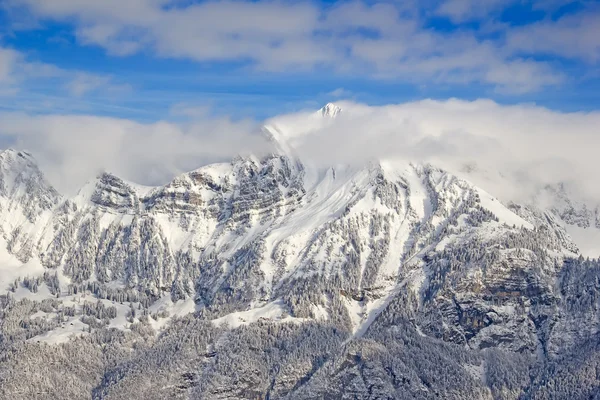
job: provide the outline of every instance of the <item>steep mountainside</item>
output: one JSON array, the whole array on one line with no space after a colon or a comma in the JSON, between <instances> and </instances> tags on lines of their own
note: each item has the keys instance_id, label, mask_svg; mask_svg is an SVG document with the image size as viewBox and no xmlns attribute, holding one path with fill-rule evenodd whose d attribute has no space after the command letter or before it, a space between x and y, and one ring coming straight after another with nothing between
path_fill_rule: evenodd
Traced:
<instances>
[{"instance_id":1,"label":"steep mountainside","mask_svg":"<svg viewBox=\"0 0 600 400\"><path fill-rule=\"evenodd\" d=\"M377 160L360 166L314 167L295 157L291 127L274 125L263 128L277 148L270 156L238 158L227 164L210 165L182 175L163 187L142 187L104 172L72 198L63 198L47 182L29 154L10 150L0 153L0 208L1 248L0 397L21 398L332 398L545 398L598 393L598 380L588 378L594 368L571 371L582 345L594 352L600 326L600 263L583 258L565 228L565 222L586 228L598 213L503 203L481 189L432 165ZM313 116L302 129L340 115L341 109L329 104ZM564 374L574 375L582 391L576 392ZM597 356L587 356L584 365L596 363ZM32 364L40 373L32 376Z\"/></svg>"}]
</instances>

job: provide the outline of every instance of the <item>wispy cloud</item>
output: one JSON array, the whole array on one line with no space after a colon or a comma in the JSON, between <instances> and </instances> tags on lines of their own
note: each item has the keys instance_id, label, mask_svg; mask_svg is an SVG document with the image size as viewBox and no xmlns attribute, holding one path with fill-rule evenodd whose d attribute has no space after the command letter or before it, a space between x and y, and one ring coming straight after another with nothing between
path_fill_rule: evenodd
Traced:
<instances>
[{"instance_id":1,"label":"wispy cloud","mask_svg":"<svg viewBox=\"0 0 600 400\"><path fill-rule=\"evenodd\" d=\"M566 16L556 21L541 21L523 27L512 29L507 32L507 48L513 52L531 54L553 55L597 65L600 61L600 7L593 12L580 13Z\"/></svg>"},{"instance_id":2,"label":"wispy cloud","mask_svg":"<svg viewBox=\"0 0 600 400\"><path fill-rule=\"evenodd\" d=\"M328 95L334 98L348 98L352 96L352 92L343 88L338 88L328 93Z\"/></svg>"},{"instance_id":3,"label":"wispy cloud","mask_svg":"<svg viewBox=\"0 0 600 400\"><path fill-rule=\"evenodd\" d=\"M129 84L117 82L112 76L81 71L64 69L54 65L31 60L23 53L13 49L0 46L0 97L16 104L21 100L23 96L31 100L35 97L35 87L39 85L52 87L52 95L44 95L45 99L38 103L38 108L44 108L48 111L56 108L49 107L52 98L65 100L70 97L76 99L80 107L86 103L81 103L82 97L92 94L113 97L131 93L132 88Z\"/></svg>"},{"instance_id":4,"label":"wispy cloud","mask_svg":"<svg viewBox=\"0 0 600 400\"><path fill-rule=\"evenodd\" d=\"M28 60L21 52L8 48L0 47L0 87L10 93L14 93L18 91L21 83L29 80L53 78L61 75L61 71L58 67L48 64Z\"/></svg>"},{"instance_id":5,"label":"wispy cloud","mask_svg":"<svg viewBox=\"0 0 600 400\"><path fill-rule=\"evenodd\" d=\"M518 0L487 0L483 1L471 0L446 0L440 4L436 11L437 14L448 17L453 21L459 23L481 18L486 17L492 13L501 9L506 6L516 2Z\"/></svg>"},{"instance_id":6,"label":"wispy cloud","mask_svg":"<svg viewBox=\"0 0 600 400\"><path fill-rule=\"evenodd\" d=\"M19 54L13 50L0 48L0 84L4 84L4 85L12 83L14 80L14 70L19 58Z\"/></svg>"},{"instance_id":7,"label":"wispy cloud","mask_svg":"<svg viewBox=\"0 0 600 400\"><path fill-rule=\"evenodd\" d=\"M93 74L82 72L75 72L66 84L66 87L71 94L75 96L80 97L91 92L103 91L112 94L126 93L132 90L131 86L126 84L116 84L111 76Z\"/></svg>"}]
</instances>

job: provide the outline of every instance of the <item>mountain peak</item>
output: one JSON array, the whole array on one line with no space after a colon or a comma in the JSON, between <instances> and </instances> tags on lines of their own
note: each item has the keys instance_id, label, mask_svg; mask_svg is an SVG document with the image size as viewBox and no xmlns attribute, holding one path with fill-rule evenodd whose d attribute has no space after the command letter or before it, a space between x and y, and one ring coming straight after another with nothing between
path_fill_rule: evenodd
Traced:
<instances>
[{"instance_id":1,"label":"mountain peak","mask_svg":"<svg viewBox=\"0 0 600 400\"><path fill-rule=\"evenodd\" d=\"M322 116L327 117L331 117L331 118L335 117L340 113L342 112L342 109L338 106L333 103L329 103L322 107L319 111L319 112Z\"/></svg>"},{"instance_id":2,"label":"mountain peak","mask_svg":"<svg viewBox=\"0 0 600 400\"><path fill-rule=\"evenodd\" d=\"M0 151L0 158L3 160L8 160L13 161L21 159L30 164L36 164L34 159L32 155L25 151L20 151L10 148Z\"/></svg>"}]
</instances>

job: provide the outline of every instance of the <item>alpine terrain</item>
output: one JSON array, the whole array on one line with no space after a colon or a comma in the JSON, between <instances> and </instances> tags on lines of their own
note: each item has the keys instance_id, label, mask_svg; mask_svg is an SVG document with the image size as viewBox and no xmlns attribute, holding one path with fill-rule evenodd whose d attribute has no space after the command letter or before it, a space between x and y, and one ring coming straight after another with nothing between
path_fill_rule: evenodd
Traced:
<instances>
[{"instance_id":1,"label":"alpine terrain","mask_svg":"<svg viewBox=\"0 0 600 400\"><path fill-rule=\"evenodd\" d=\"M544 196L554 199L551 206L503 201L440 166L397 160L375 160L359 165L316 165L302 159L294 149L299 137L345 114L338 106L330 103L297 126L272 120L262 129L273 145L268 155L238 157L227 163L209 165L179 176L162 187L143 187L108 173L101 174L72 197L62 196L46 179L30 153L5 149L0 155L0 399L600 399L600 263L580 251L584 239L600 238L600 206L571 196L566 186L544 188Z\"/></svg>"}]
</instances>

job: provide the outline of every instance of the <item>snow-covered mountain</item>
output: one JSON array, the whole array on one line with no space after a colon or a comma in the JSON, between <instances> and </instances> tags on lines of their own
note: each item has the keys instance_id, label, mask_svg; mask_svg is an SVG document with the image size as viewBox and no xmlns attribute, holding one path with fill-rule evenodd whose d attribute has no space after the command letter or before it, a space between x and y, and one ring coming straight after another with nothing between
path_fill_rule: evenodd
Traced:
<instances>
[{"instance_id":1,"label":"snow-covered mountain","mask_svg":"<svg viewBox=\"0 0 600 400\"><path fill-rule=\"evenodd\" d=\"M27 371L14 367L14 361L36 348L51 360L77 346L93 349L111 347L118 355L93 360L101 365L69 392L52 389L49 399L91 392L95 398L132 398L130 381L145 383L134 395L147 398L170 396L205 398L393 398L407 392L407 398L514 398L544 389L539 382L501 372L518 362L541 378L547 365L575 353L576 347L594 340L600 330L599 262L583 260L568 228L598 229L598 210L574 203L563 189L556 192L562 207L544 207L534 204L503 203L488 192L434 165L379 159L360 165L313 166L299 158L295 151L296 140L344 112L337 105L329 104L303 121L273 121L262 129L276 149L268 157L238 157L229 163L209 165L177 177L163 187L143 187L105 172L84 186L74 197L64 198L47 182L30 154L9 150L0 153L0 283L4 292L0 342L9 371L0 369L3 396L36 393L15 378ZM405 360L407 348L427 354L437 348L437 367L464 381L459 388L423 374L422 367ZM167 373L156 359L164 353L176 358ZM148 383L139 369L144 364L157 382ZM257 370L226 367L247 362ZM191 326L205 335L192 340Z\"/></svg>"}]
</instances>

